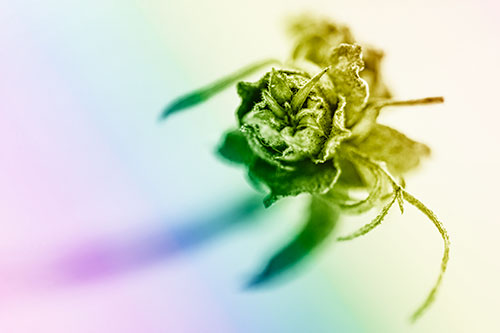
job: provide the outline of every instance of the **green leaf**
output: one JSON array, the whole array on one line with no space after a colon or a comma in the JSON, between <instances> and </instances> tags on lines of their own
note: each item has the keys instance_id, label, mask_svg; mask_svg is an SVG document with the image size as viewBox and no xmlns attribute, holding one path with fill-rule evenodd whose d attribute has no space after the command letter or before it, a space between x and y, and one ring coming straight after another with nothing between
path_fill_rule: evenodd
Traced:
<instances>
[{"instance_id":1,"label":"green leaf","mask_svg":"<svg viewBox=\"0 0 500 333\"><path fill-rule=\"evenodd\" d=\"M271 58L270 60L266 60L255 63L241 69L206 86L179 98L175 100L164 109L160 116L161 121L170 115L177 112L194 106L207 100L238 81L262 68L278 62Z\"/></svg>"},{"instance_id":2,"label":"green leaf","mask_svg":"<svg viewBox=\"0 0 500 333\"><path fill-rule=\"evenodd\" d=\"M265 102L269 108L274 114L276 117L282 119L286 117L286 115L285 111L272 95L270 94L268 90L264 90L262 96Z\"/></svg>"},{"instance_id":3,"label":"green leaf","mask_svg":"<svg viewBox=\"0 0 500 333\"><path fill-rule=\"evenodd\" d=\"M348 188L358 189L367 186L365 181L362 176L362 171L359 170L358 166L351 161L340 157L337 158L337 162L341 171L340 176L335 187L340 186Z\"/></svg>"},{"instance_id":4,"label":"green leaf","mask_svg":"<svg viewBox=\"0 0 500 333\"><path fill-rule=\"evenodd\" d=\"M363 140L370 135L371 131L376 124L377 119L383 106L379 103L370 101L365 107L357 122L351 127L352 141L358 142Z\"/></svg>"},{"instance_id":5,"label":"green leaf","mask_svg":"<svg viewBox=\"0 0 500 333\"><path fill-rule=\"evenodd\" d=\"M282 72L277 71L273 68L270 75L269 84L269 91L271 95L275 98L278 103L282 105L286 102L290 101L292 97L292 92L285 76Z\"/></svg>"},{"instance_id":6,"label":"green leaf","mask_svg":"<svg viewBox=\"0 0 500 333\"><path fill-rule=\"evenodd\" d=\"M249 146L246 138L240 130L232 130L234 131L227 132L218 148L218 154L227 160L239 164L249 165L255 158L254 154Z\"/></svg>"},{"instance_id":7,"label":"green leaf","mask_svg":"<svg viewBox=\"0 0 500 333\"><path fill-rule=\"evenodd\" d=\"M258 82L238 82L237 87L237 91L242 100L241 103L236 112L237 117L241 126L242 120L245 115L253 109L254 105L262 100L262 91L268 87L270 75L268 71Z\"/></svg>"},{"instance_id":8,"label":"green leaf","mask_svg":"<svg viewBox=\"0 0 500 333\"><path fill-rule=\"evenodd\" d=\"M383 98L391 98L391 93L387 85L383 82L381 68L381 64L384 54L381 50L370 47L363 47L363 59L365 66L364 70L361 73L361 77L367 82L369 89L370 97Z\"/></svg>"},{"instance_id":9,"label":"green leaf","mask_svg":"<svg viewBox=\"0 0 500 333\"><path fill-rule=\"evenodd\" d=\"M373 127L376 126L376 122L382 108L389 106L410 106L441 103L444 103L444 98L440 96L438 97L430 97L415 99L403 100L381 99L371 99L364 108L358 120L351 128L352 136L355 141L360 141L370 135Z\"/></svg>"},{"instance_id":10,"label":"green leaf","mask_svg":"<svg viewBox=\"0 0 500 333\"><path fill-rule=\"evenodd\" d=\"M301 261L306 257L332 233L337 223L339 215L339 211L336 207L317 197L313 197L311 203L309 211L309 216L304 226L293 239L269 260L262 271L258 274L249 282L248 287L254 287L265 283L278 276L285 271L291 268Z\"/></svg>"},{"instance_id":11,"label":"green leaf","mask_svg":"<svg viewBox=\"0 0 500 333\"><path fill-rule=\"evenodd\" d=\"M368 96L368 87L365 81L361 79L359 73L363 69L364 65L361 55L361 46L354 44L341 44L333 50L329 60L332 68L328 73L330 78L334 84L334 88L337 94L345 98L346 105L345 110L346 122L347 128L357 120L366 103Z\"/></svg>"},{"instance_id":12,"label":"green leaf","mask_svg":"<svg viewBox=\"0 0 500 333\"><path fill-rule=\"evenodd\" d=\"M382 223L383 220L387 214L388 214L389 210L397 199L399 195L399 189L393 195L393 197L383 208L379 213L370 223L366 224L357 230L347 235L338 237L336 241L344 241L351 240L358 237L366 234Z\"/></svg>"},{"instance_id":13,"label":"green leaf","mask_svg":"<svg viewBox=\"0 0 500 333\"><path fill-rule=\"evenodd\" d=\"M376 124L373 128L368 136L362 141L356 144L357 151L358 150L372 159L385 162L390 171L396 175L400 175L418 166L422 158L430 154L430 148L424 144L414 141L398 131L384 125Z\"/></svg>"},{"instance_id":14,"label":"green leaf","mask_svg":"<svg viewBox=\"0 0 500 333\"><path fill-rule=\"evenodd\" d=\"M380 201L384 199L389 184L380 170L372 164L367 162L363 159L357 159L356 156L345 152L343 148L339 153L338 157L339 159L338 164L341 171L341 175L332 190L323 195L339 206L343 213L357 215L368 211L377 205ZM366 192L366 196L361 199L352 197L353 194L359 194L359 190ZM354 180L358 182L353 184ZM355 193L351 190L357 190ZM342 146L345 148L350 146Z\"/></svg>"},{"instance_id":15,"label":"green leaf","mask_svg":"<svg viewBox=\"0 0 500 333\"><path fill-rule=\"evenodd\" d=\"M290 25L290 31L296 41L292 54L294 60L306 59L316 64L321 67L328 66L328 58L332 49L342 43L353 44L356 42L348 27L336 23L329 20L307 15L301 15L294 20ZM381 73L381 64L384 54L381 50L368 46L363 45L363 52L364 70L359 74L368 84L371 97L387 98L391 98L391 93L383 81Z\"/></svg>"},{"instance_id":16,"label":"green leaf","mask_svg":"<svg viewBox=\"0 0 500 333\"><path fill-rule=\"evenodd\" d=\"M319 157L315 162L318 163L322 163L334 157L335 153L339 147L341 143L351 135L350 131L345 128L345 113L346 103L344 98L340 96L337 109L334 113L330 133L327 140L324 145L323 149Z\"/></svg>"},{"instance_id":17,"label":"green leaf","mask_svg":"<svg viewBox=\"0 0 500 333\"><path fill-rule=\"evenodd\" d=\"M311 91L315 86L323 75L331 68L327 67L317 74L312 77L305 85L301 87L293 97L291 104L292 109L296 114L302 107L302 106L309 95Z\"/></svg>"},{"instance_id":18,"label":"green leaf","mask_svg":"<svg viewBox=\"0 0 500 333\"><path fill-rule=\"evenodd\" d=\"M281 198L288 196L295 196L302 193L321 194L325 193L333 187L339 175L339 170L331 163L315 164L311 161L305 160L295 163L293 170L285 169L276 165L272 165L261 159L256 159L249 169L249 175L251 179L256 179L267 186L270 191L269 195L264 200L265 207L268 207Z\"/></svg>"},{"instance_id":19,"label":"green leaf","mask_svg":"<svg viewBox=\"0 0 500 333\"><path fill-rule=\"evenodd\" d=\"M276 116L269 110L264 110L260 112L253 113L252 126L247 123L241 126L240 130L245 136L250 147L254 153L256 155L271 164L289 170L281 159L276 158L277 154L282 154L286 147L286 143L283 138L273 125L273 120ZM259 133L265 133L265 138L260 137L257 128L262 132Z\"/></svg>"},{"instance_id":20,"label":"green leaf","mask_svg":"<svg viewBox=\"0 0 500 333\"><path fill-rule=\"evenodd\" d=\"M379 171L374 169L369 169L368 172L372 172L371 178L373 179L367 189L368 195L363 199L354 199L349 196L349 187L336 186L325 196L330 196L335 203L342 209L343 213L358 215L373 208L378 203L382 196L385 183Z\"/></svg>"},{"instance_id":21,"label":"green leaf","mask_svg":"<svg viewBox=\"0 0 500 333\"><path fill-rule=\"evenodd\" d=\"M305 59L317 64L322 67L326 66L329 54L332 48L336 47L341 43L355 43L354 37L347 26L338 24L322 18L308 15L300 15L290 22L289 32L296 38L295 46L292 52L292 59L298 60Z\"/></svg>"},{"instance_id":22,"label":"green leaf","mask_svg":"<svg viewBox=\"0 0 500 333\"><path fill-rule=\"evenodd\" d=\"M257 189L261 189L263 184L270 192L263 202L267 208L280 198L288 196L293 196L303 193L319 194L327 192L335 183L340 173L333 163L315 164L309 160L305 160L294 164L292 168L278 164L272 164L256 155L249 145L247 139L240 130L235 130L227 133L219 146L218 151L219 155L231 162L248 166L249 179Z\"/></svg>"}]
</instances>

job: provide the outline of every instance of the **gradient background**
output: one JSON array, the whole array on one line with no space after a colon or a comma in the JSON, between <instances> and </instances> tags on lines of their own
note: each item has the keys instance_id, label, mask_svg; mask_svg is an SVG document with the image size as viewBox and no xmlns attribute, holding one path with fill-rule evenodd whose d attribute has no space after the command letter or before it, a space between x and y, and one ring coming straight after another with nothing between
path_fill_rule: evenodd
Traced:
<instances>
[{"instance_id":1,"label":"gradient background","mask_svg":"<svg viewBox=\"0 0 500 333\"><path fill-rule=\"evenodd\" d=\"M500 7L495 1L351 1L234 1L2 0L0 10L0 332L456 332L499 332L500 286L500 252L498 211L500 120L498 102ZM328 241L311 259L271 288L245 292L241 286L272 252L281 246L300 225L304 198L289 199L233 228L220 223L219 213L230 217L239 213L228 211L243 198L254 193L242 177L243 171L222 163L212 154L222 132L232 126L238 99L233 88L204 105L160 124L155 121L161 108L174 97L255 60L270 56L286 58L290 46L284 32L285 17L305 10L321 13L351 26L358 40L381 47L386 53L384 74L399 99L444 95L445 105L387 109L381 120L432 146L433 156L407 180L409 190L431 207L446 224L452 240L450 266L436 302L421 320L411 327L406 319L421 302L437 276L442 252L441 238L427 219L410 207L401 218L395 208L381 228L360 239L338 245ZM348 232L364 221L368 218L347 218L340 229Z\"/></svg>"}]
</instances>

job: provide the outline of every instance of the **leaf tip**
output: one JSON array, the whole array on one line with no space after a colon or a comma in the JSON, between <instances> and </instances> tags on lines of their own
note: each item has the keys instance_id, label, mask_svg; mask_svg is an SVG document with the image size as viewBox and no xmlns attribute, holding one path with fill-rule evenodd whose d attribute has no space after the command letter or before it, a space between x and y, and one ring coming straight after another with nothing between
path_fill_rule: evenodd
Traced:
<instances>
[{"instance_id":1,"label":"leaf tip","mask_svg":"<svg viewBox=\"0 0 500 333\"><path fill-rule=\"evenodd\" d=\"M244 286L244 289L247 290L254 289L259 287L262 286L267 279L266 279L265 275L261 274L257 274L248 281L246 283Z\"/></svg>"},{"instance_id":2,"label":"leaf tip","mask_svg":"<svg viewBox=\"0 0 500 333\"><path fill-rule=\"evenodd\" d=\"M264 198L263 203L265 208L268 208L274 204L279 198L275 195L271 193Z\"/></svg>"},{"instance_id":3,"label":"leaf tip","mask_svg":"<svg viewBox=\"0 0 500 333\"><path fill-rule=\"evenodd\" d=\"M157 119L158 122L162 122L163 121L172 113L171 108L172 107L167 107L160 113Z\"/></svg>"}]
</instances>

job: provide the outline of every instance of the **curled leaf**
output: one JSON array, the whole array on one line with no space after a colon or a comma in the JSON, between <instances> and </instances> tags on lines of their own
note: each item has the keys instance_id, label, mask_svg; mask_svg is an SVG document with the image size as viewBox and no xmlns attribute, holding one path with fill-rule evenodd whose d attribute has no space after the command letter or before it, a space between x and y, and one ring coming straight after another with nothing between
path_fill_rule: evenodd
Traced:
<instances>
[{"instance_id":1,"label":"curled leaf","mask_svg":"<svg viewBox=\"0 0 500 333\"><path fill-rule=\"evenodd\" d=\"M381 223L396 200L399 191L396 191L393 196L390 202L386 204L378 215L369 223L365 225L359 229L346 236L341 236L336 239L339 241L344 241L351 240L360 236L364 235L372 230L376 227L381 224Z\"/></svg>"},{"instance_id":2,"label":"curled leaf","mask_svg":"<svg viewBox=\"0 0 500 333\"><path fill-rule=\"evenodd\" d=\"M377 125L376 122L382 108L389 106L409 106L440 103L445 102L443 97L429 97L425 98L408 100L375 99L371 99L362 112L362 116L351 128L353 139L358 142L371 135L371 130Z\"/></svg>"},{"instance_id":3,"label":"curled leaf","mask_svg":"<svg viewBox=\"0 0 500 333\"><path fill-rule=\"evenodd\" d=\"M390 171L396 175L401 175L418 166L422 158L430 154L430 148L424 144L414 141L398 131L387 126L376 124L373 128L368 136L362 141L356 144L357 149L374 160L385 162Z\"/></svg>"},{"instance_id":4,"label":"curled leaf","mask_svg":"<svg viewBox=\"0 0 500 333\"><path fill-rule=\"evenodd\" d=\"M384 179L378 170L369 168L368 171L372 173L373 182L367 196L363 199L355 201L348 195L348 188L343 189L341 188L334 188L334 190L327 194L342 210L343 213L356 215L367 211L374 207L379 201L383 195Z\"/></svg>"},{"instance_id":5,"label":"curled leaf","mask_svg":"<svg viewBox=\"0 0 500 333\"><path fill-rule=\"evenodd\" d=\"M256 159L249 169L250 178L255 179L267 186L270 192L264 200L265 207L268 207L281 198L288 196L295 196L302 193L317 194L322 194L327 192L332 188L339 176L339 170L335 167L333 163L315 164L309 161L304 161L300 163L292 170L287 170L275 165L270 164L261 159Z\"/></svg>"},{"instance_id":6,"label":"curled leaf","mask_svg":"<svg viewBox=\"0 0 500 333\"><path fill-rule=\"evenodd\" d=\"M333 67L328 74L334 85L334 88L337 94L344 97L346 102L345 112L347 127L350 127L359 117L368 99L368 87L365 81L361 79L359 72L365 67L361 55L361 46L354 44L341 44L333 50L328 63Z\"/></svg>"},{"instance_id":7,"label":"curled leaf","mask_svg":"<svg viewBox=\"0 0 500 333\"><path fill-rule=\"evenodd\" d=\"M227 160L235 163L240 164L246 165L251 163L255 158L254 154L251 150L245 137L240 130L234 130L226 133L223 140L219 146L218 151L219 155L223 157Z\"/></svg>"},{"instance_id":8,"label":"curled leaf","mask_svg":"<svg viewBox=\"0 0 500 333\"><path fill-rule=\"evenodd\" d=\"M433 212L404 189L404 174L419 165L421 159L431 152L427 146L411 139L394 129L377 123L379 114L384 107L437 103L443 102L442 96L402 101L388 99L392 96L382 79L380 69L383 52L370 47L363 47L364 55L347 27L312 17L303 17L295 22L291 30L296 40L290 63L284 68L273 68L255 82L238 82L237 89L241 102L236 112L238 129L226 133L217 152L227 160L246 167L249 179L256 188L268 190L263 204L268 207L281 198L305 193L313 195L307 223L294 239L269 260L262 271L249 282L250 287L263 284L294 266L326 239L337 223L339 212L361 214L383 203L382 209L372 221L353 233L337 238L341 241L350 240L365 234L380 225L396 201L402 214L405 200L424 213L438 229L444 241L444 253L439 277L428 296L411 318L417 319L433 301L447 265L449 250L449 239L446 231ZM271 60L254 64L175 101L163 112L162 118L205 101L243 77L276 61Z\"/></svg>"},{"instance_id":9,"label":"curled leaf","mask_svg":"<svg viewBox=\"0 0 500 333\"><path fill-rule=\"evenodd\" d=\"M317 160L316 158L315 161L317 163L323 163L328 160L333 158L337 150L340 146L343 141L350 137L351 132L345 128L345 112L346 102L344 98L340 95L338 106L334 114L331 126L331 129L328 138L324 144L322 151Z\"/></svg>"},{"instance_id":10,"label":"curled leaf","mask_svg":"<svg viewBox=\"0 0 500 333\"><path fill-rule=\"evenodd\" d=\"M269 260L261 272L254 276L248 284L248 287L253 287L261 285L273 279L294 266L300 262L323 242L332 232L337 224L339 212L334 206L317 197L312 197L308 218L303 228L294 238Z\"/></svg>"},{"instance_id":11,"label":"curled leaf","mask_svg":"<svg viewBox=\"0 0 500 333\"><path fill-rule=\"evenodd\" d=\"M164 109L160 116L161 121L170 115L179 111L189 108L206 101L218 93L247 76L263 68L277 62L275 59L261 61L250 65L238 71L220 79L206 86L186 95L182 96L174 101Z\"/></svg>"}]
</instances>

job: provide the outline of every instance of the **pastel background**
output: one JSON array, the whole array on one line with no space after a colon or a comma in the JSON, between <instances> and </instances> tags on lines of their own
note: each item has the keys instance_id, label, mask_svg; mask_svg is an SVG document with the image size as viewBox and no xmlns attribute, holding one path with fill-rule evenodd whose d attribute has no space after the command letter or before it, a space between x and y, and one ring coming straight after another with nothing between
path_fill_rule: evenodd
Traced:
<instances>
[{"instance_id":1,"label":"pastel background","mask_svg":"<svg viewBox=\"0 0 500 333\"><path fill-rule=\"evenodd\" d=\"M482 0L394 1L341 0L335 1L234 1L2 0L0 10L0 332L432 332L499 332L500 282L498 198L500 182L498 82L500 56L498 2ZM271 287L255 291L244 291L243 284L270 254L290 238L301 223L303 197L283 201L266 212L242 201L255 193L245 181L242 170L224 164L212 154L222 132L232 126L238 99L233 88L202 106L158 124L159 111L176 96L253 61L270 56L285 58L290 47L284 29L286 16L304 11L323 14L350 25L358 39L385 50L384 74L398 98L444 95L445 105L386 109L383 121L432 146L433 156L407 180L408 189L434 210L448 228L452 242L450 265L435 303L419 322L409 326L407 318L423 299L437 276L442 250L440 236L423 216L409 207L402 218L395 209L379 229L362 238L343 244L326 243L312 258ZM344 220L342 231L354 230L364 219L352 218ZM240 217L245 209L256 213L249 218Z\"/></svg>"}]
</instances>

